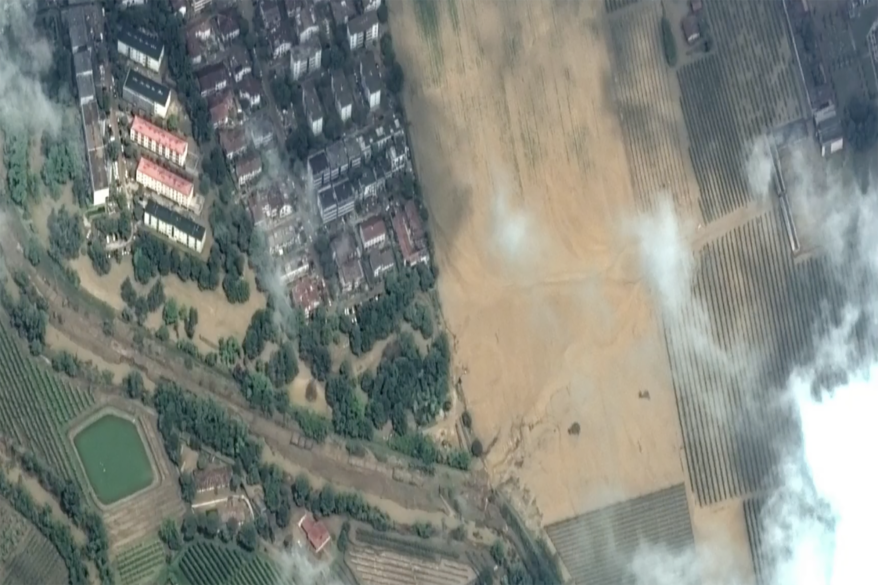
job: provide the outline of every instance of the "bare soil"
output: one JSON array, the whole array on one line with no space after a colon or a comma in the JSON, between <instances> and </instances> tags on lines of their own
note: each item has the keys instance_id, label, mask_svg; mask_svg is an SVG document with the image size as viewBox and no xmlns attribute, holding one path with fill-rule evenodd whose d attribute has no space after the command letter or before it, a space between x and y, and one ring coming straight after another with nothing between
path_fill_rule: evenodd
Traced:
<instances>
[{"instance_id":1,"label":"bare soil","mask_svg":"<svg viewBox=\"0 0 878 585\"><path fill-rule=\"evenodd\" d=\"M626 223L638 213L621 131L610 96L611 68L601 2L554 3L465 0L435 4L439 16L428 22L416 3L390 0L391 22L396 51L407 74L406 102L417 166L428 203L440 274L439 287L444 316L455 343L455 380L459 375L477 435L488 448L485 463L494 485L512 487L532 523L548 523L682 481L681 439L663 337ZM568 431L578 423L578 435Z\"/></svg>"}]
</instances>

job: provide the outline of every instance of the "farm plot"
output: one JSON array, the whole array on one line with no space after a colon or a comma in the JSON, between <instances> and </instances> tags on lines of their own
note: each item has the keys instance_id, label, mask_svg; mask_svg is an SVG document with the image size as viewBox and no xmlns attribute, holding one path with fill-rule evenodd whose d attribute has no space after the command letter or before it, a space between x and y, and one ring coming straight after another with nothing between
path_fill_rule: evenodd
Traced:
<instances>
[{"instance_id":1,"label":"farm plot","mask_svg":"<svg viewBox=\"0 0 878 585\"><path fill-rule=\"evenodd\" d=\"M175 473L163 450L161 440L157 437L156 422L151 414L140 413L139 417L148 453L155 465L155 471L158 476L157 482L135 495L130 499L108 507L103 514L111 544L114 550L122 550L147 536L156 534L162 521L167 518L180 518L185 510L185 506L179 495Z\"/></svg>"},{"instance_id":2,"label":"farm plot","mask_svg":"<svg viewBox=\"0 0 878 585\"><path fill-rule=\"evenodd\" d=\"M678 213L690 216L697 213L698 187L694 180L685 142L685 128L674 78L666 73L667 68L662 55L659 23L662 16L661 3L648 2L622 14L612 16L609 20L611 51L613 58L613 96L624 137L626 154L631 170L633 191L642 212L654 211L659 199L671 196Z\"/></svg>"},{"instance_id":3,"label":"farm plot","mask_svg":"<svg viewBox=\"0 0 878 585\"><path fill-rule=\"evenodd\" d=\"M576 584L613 585L631 582L630 567L639 549L644 546L659 547L672 554L690 550L694 545L685 484L679 484L654 493L599 509L546 527L548 535Z\"/></svg>"},{"instance_id":4,"label":"farm plot","mask_svg":"<svg viewBox=\"0 0 878 585\"><path fill-rule=\"evenodd\" d=\"M785 442L798 440L794 422L775 400L776 390L784 385L793 366L809 357L819 318L839 319L841 306L841 289L823 260L814 258L794 264L779 211L772 210L738 227L701 249L693 286L694 302L676 319L666 322L666 335L692 490L701 505L713 504L769 486L767 482Z\"/></svg>"},{"instance_id":5,"label":"farm plot","mask_svg":"<svg viewBox=\"0 0 878 585\"><path fill-rule=\"evenodd\" d=\"M701 205L705 221L710 222L753 199L747 187L746 170L747 159L755 140L772 128L802 117L801 90L797 83L794 61L787 34L781 2L725 2L721 0L707 0L707 11L716 45L715 54L684 66L678 70L683 109L691 145L690 152L702 198Z\"/></svg>"},{"instance_id":6,"label":"farm plot","mask_svg":"<svg viewBox=\"0 0 878 585\"><path fill-rule=\"evenodd\" d=\"M604 0L605 9L609 14L614 12L636 4L639 0Z\"/></svg>"},{"instance_id":7,"label":"farm plot","mask_svg":"<svg viewBox=\"0 0 878 585\"><path fill-rule=\"evenodd\" d=\"M83 479L74 461L73 448L64 431L66 425L93 404L93 398L91 394L68 385L24 354L18 346L11 332L0 326L0 420L0 432L19 444L37 453L58 473L65 477Z\"/></svg>"},{"instance_id":8,"label":"farm plot","mask_svg":"<svg viewBox=\"0 0 878 585\"><path fill-rule=\"evenodd\" d=\"M197 542L187 547L174 562L174 571L181 581L190 585L292 585L292 577L283 575L276 564L258 555L245 553L239 549L213 542Z\"/></svg>"},{"instance_id":9,"label":"farm plot","mask_svg":"<svg viewBox=\"0 0 878 585\"><path fill-rule=\"evenodd\" d=\"M26 520L2 500L0 500L0 527L2 527L2 533L0 533L0 565L2 565L15 551L27 531L28 524Z\"/></svg>"},{"instance_id":10,"label":"farm plot","mask_svg":"<svg viewBox=\"0 0 878 585\"><path fill-rule=\"evenodd\" d=\"M465 585L472 582L476 576L475 570L469 565L434 555L429 559L424 551L413 551L407 550L408 554L403 554L393 549L364 546L354 546L346 553L346 561L354 572L359 582L365 585L407 585L413 583L425 585Z\"/></svg>"},{"instance_id":11,"label":"farm plot","mask_svg":"<svg viewBox=\"0 0 878 585\"><path fill-rule=\"evenodd\" d=\"M775 581L770 573L772 564L766 555L763 540L763 529L762 512L765 502L764 498L754 497L743 502L745 520L750 550L755 572L756 585L769 585Z\"/></svg>"},{"instance_id":12,"label":"farm plot","mask_svg":"<svg viewBox=\"0 0 878 585\"><path fill-rule=\"evenodd\" d=\"M151 582L158 573L165 565L165 553L163 545L157 538L152 537L130 546L119 552L115 559L114 564L122 585L140 585L144 583Z\"/></svg>"},{"instance_id":13,"label":"farm plot","mask_svg":"<svg viewBox=\"0 0 878 585\"><path fill-rule=\"evenodd\" d=\"M62 584L68 582L68 573L63 560L49 541L38 532L36 528L29 525L25 535L17 549L0 568L0 581L6 585Z\"/></svg>"}]
</instances>

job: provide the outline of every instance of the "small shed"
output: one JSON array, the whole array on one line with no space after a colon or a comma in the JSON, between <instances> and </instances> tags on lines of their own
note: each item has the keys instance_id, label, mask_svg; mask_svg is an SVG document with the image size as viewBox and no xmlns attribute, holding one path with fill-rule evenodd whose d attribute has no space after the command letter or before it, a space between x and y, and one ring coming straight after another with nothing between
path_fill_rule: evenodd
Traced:
<instances>
[{"instance_id":1,"label":"small shed","mask_svg":"<svg viewBox=\"0 0 878 585\"><path fill-rule=\"evenodd\" d=\"M687 43L691 45L700 39L701 35L698 21L698 17L694 14L689 14L682 20L681 24L684 37Z\"/></svg>"}]
</instances>

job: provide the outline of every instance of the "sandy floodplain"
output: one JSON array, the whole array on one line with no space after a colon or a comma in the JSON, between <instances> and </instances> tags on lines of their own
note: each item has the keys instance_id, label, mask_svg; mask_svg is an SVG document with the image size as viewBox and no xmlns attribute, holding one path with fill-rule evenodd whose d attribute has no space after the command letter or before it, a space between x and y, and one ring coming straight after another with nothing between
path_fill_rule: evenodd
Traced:
<instances>
[{"instance_id":1,"label":"sandy floodplain","mask_svg":"<svg viewBox=\"0 0 878 585\"><path fill-rule=\"evenodd\" d=\"M611 99L611 67L601 2L534 2L499 0L459 0L431 3L390 0L391 24L397 55L407 75L406 103L416 163L432 218L443 312L454 341L456 375L460 375L476 432L489 449L486 462L493 483L516 495L530 522L545 524L683 481L682 445L666 350L631 225L638 215L621 130Z\"/></svg>"}]
</instances>

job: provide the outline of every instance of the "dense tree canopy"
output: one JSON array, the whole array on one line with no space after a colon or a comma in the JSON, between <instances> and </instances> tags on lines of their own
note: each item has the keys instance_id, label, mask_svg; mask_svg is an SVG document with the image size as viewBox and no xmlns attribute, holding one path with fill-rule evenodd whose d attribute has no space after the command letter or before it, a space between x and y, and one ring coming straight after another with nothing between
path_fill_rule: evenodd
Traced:
<instances>
[{"instance_id":1,"label":"dense tree canopy","mask_svg":"<svg viewBox=\"0 0 878 585\"><path fill-rule=\"evenodd\" d=\"M77 213L69 213L64 205L59 210L51 212L47 221L49 233L50 253L60 258L71 260L78 257L84 240L84 230L81 216Z\"/></svg>"}]
</instances>

